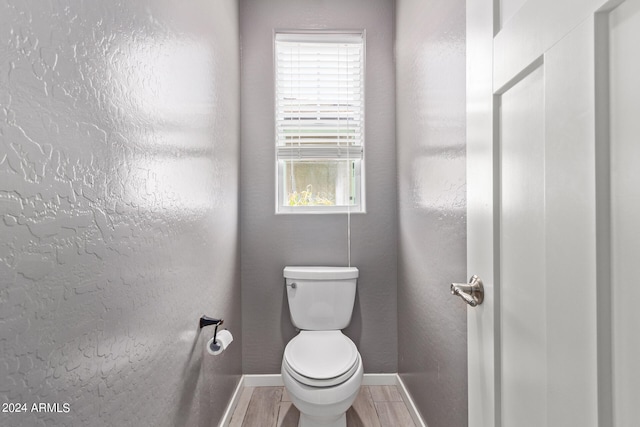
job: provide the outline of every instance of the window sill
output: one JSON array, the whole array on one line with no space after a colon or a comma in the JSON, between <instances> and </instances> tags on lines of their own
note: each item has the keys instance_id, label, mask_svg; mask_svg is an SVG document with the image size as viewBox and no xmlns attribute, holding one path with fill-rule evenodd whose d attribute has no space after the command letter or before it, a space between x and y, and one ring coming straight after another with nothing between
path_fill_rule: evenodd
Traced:
<instances>
[{"instance_id":1,"label":"window sill","mask_svg":"<svg viewBox=\"0 0 640 427\"><path fill-rule=\"evenodd\" d=\"M367 214L366 209L354 208L348 209L345 207L321 207L301 206L296 207L282 207L274 213L277 215L319 215L342 214Z\"/></svg>"}]
</instances>

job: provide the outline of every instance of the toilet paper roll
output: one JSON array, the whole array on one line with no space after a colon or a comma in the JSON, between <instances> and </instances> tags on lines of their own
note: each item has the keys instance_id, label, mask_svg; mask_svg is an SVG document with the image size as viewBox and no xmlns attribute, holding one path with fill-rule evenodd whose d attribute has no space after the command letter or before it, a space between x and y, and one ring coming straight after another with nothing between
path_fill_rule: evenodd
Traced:
<instances>
[{"instance_id":1,"label":"toilet paper roll","mask_svg":"<svg viewBox=\"0 0 640 427\"><path fill-rule=\"evenodd\" d=\"M214 355L218 355L224 351L230 344L233 340L233 336L227 329L223 329L217 333L216 340L216 343L212 337L207 344L207 350L209 354Z\"/></svg>"}]
</instances>

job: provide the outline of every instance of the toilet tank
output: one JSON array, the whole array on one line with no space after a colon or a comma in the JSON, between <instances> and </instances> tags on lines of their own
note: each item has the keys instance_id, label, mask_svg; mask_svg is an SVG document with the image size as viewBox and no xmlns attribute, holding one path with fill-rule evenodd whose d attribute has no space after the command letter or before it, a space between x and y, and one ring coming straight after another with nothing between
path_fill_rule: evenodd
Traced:
<instances>
[{"instance_id":1,"label":"toilet tank","mask_svg":"<svg viewBox=\"0 0 640 427\"><path fill-rule=\"evenodd\" d=\"M284 268L284 275L291 319L295 327L304 330L339 330L347 327L351 319L355 298L357 280L359 272L356 267L297 267L289 266Z\"/></svg>"}]
</instances>

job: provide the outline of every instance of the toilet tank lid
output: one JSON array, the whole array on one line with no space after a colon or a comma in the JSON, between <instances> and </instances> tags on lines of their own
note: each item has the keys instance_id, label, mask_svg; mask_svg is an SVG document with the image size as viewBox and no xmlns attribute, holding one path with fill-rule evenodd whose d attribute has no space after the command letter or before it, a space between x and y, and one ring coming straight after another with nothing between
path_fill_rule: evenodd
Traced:
<instances>
[{"instance_id":1,"label":"toilet tank lid","mask_svg":"<svg viewBox=\"0 0 640 427\"><path fill-rule=\"evenodd\" d=\"M283 272L285 278L315 280L326 280L351 279L358 278L359 270L355 267L338 267L316 266L286 266Z\"/></svg>"}]
</instances>

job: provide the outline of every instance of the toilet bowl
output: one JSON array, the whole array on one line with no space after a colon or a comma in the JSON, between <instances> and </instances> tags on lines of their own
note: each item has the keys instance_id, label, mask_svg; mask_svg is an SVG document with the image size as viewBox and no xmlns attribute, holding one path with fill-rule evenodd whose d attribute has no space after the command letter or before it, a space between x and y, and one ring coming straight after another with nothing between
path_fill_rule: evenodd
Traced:
<instances>
[{"instance_id":1,"label":"toilet bowl","mask_svg":"<svg viewBox=\"0 0 640 427\"><path fill-rule=\"evenodd\" d=\"M356 345L340 331L349 324L353 308L358 270L352 267L285 267L284 274L292 323L301 330L285 347L281 369L282 379L293 403L300 412L299 427L346 427L346 412L358 396L363 376L363 363Z\"/></svg>"},{"instance_id":2,"label":"toilet bowl","mask_svg":"<svg viewBox=\"0 0 640 427\"><path fill-rule=\"evenodd\" d=\"M289 342L285 350L281 371L284 384L290 395L292 402L301 412L299 427L346 427L346 412L358 395L363 375L362 361L354 343L339 331L302 331Z\"/></svg>"}]
</instances>

